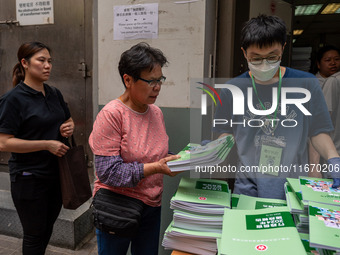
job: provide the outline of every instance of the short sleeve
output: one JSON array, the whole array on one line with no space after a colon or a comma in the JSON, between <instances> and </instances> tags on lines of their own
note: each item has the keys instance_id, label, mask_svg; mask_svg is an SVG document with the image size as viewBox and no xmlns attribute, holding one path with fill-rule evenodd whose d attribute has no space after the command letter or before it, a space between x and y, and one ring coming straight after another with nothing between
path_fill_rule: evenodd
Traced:
<instances>
[{"instance_id":1,"label":"short sleeve","mask_svg":"<svg viewBox=\"0 0 340 255\"><path fill-rule=\"evenodd\" d=\"M312 137L317 135L321 133L328 133L334 130L332 123L322 91L318 83L317 79L312 79L311 82L317 81L316 82L316 84L310 84L311 90L311 96L310 109L309 109L312 115L313 116L308 116L309 122L309 137Z\"/></svg>"},{"instance_id":2,"label":"short sleeve","mask_svg":"<svg viewBox=\"0 0 340 255\"><path fill-rule=\"evenodd\" d=\"M89 143L93 153L96 155L107 156L116 156L120 155L120 146L122 137L122 133L121 126L122 126L121 115L119 111L115 111L113 112L109 111L104 108L98 114L94 123L92 131L89 138Z\"/></svg>"},{"instance_id":3,"label":"short sleeve","mask_svg":"<svg viewBox=\"0 0 340 255\"><path fill-rule=\"evenodd\" d=\"M19 105L12 102L11 101L9 97L2 97L0 100L0 133L15 135L18 133L20 125L22 121L21 112L19 108Z\"/></svg>"},{"instance_id":4,"label":"short sleeve","mask_svg":"<svg viewBox=\"0 0 340 255\"><path fill-rule=\"evenodd\" d=\"M339 94L339 88L340 84L338 80L334 77L330 76L325 82L322 90L325 98L329 113L330 112L334 112L336 109L338 102L340 99L338 98Z\"/></svg>"}]
</instances>

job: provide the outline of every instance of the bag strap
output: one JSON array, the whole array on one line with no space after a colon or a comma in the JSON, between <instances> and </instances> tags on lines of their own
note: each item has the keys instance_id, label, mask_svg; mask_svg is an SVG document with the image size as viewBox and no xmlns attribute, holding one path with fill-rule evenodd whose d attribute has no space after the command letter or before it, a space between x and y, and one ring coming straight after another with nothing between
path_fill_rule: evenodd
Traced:
<instances>
[{"instance_id":1,"label":"bag strap","mask_svg":"<svg viewBox=\"0 0 340 255\"><path fill-rule=\"evenodd\" d=\"M71 143L72 147L76 147L77 146L74 138L74 136L72 133L71 138Z\"/></svg>"}]
</instances>

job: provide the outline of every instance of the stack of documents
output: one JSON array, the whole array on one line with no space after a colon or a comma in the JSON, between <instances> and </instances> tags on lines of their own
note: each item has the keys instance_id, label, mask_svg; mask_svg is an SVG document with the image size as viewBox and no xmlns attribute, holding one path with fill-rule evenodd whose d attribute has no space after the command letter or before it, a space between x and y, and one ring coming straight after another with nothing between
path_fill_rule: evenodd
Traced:
<instances>
[{"instance_id":1,"label":"stack of documents","mask_svg":"<svg viewBox=\"0 0 340 255\"><path fill-rule=\"evenodd\" d=\"M320 249L335 250L340 250L340 188L336 189L332 188L333 180L331 179L325 179L305 177L300 177L299 181L302 197L302 202L308 205L308 216L309 230L310 246Z\"/></svg>"},{"instance_id":2,"label":"stack of documents","mask_svg":"<svg viewBox=\"0 0 340 255\"><path fill-rule=\"evenodd\" d=\"M291 178L287 178L287 182L285 184L285 191L287 203L288 208L289 208L291 213L293 216L294 221L299 233L304 233L308 234L309 232L308 206L308 204L303 201L302 198L302 194L299 179Z\"/></svg>"},{"instance_id":3,"label":"stack of documents","mask_svg":"<svg viewBox=\"0 0 340 255\"><path fill-rule=\"evenodd\" d=\"M164 237L162 244L166 249L174 249L197 254L215 255L217 251L216 239L221 237L224 209L230 208L231 195L227 181L208 179L200 179L182 178L178 188L170 203L170 208L174 209L174 213L173 220L166 231Z\"/></svg>"},{"instance_id":4,"label":"stack of documents","mask_svg":"<svg viewBox=\"0 0 340 255\"><path fill-rule=\"evenodd\" d=\"M182 157L173 161L167 162L169 167L172 172L181 171L194 170L198 167L209 166L215 166L224 161L229 153L234 144L233 136L229 135L230 136L225 136L216 140L212 141L206 145L202 146L198 144L190 143L181 151L177 154Z\"/></svg>"}]
</instances>

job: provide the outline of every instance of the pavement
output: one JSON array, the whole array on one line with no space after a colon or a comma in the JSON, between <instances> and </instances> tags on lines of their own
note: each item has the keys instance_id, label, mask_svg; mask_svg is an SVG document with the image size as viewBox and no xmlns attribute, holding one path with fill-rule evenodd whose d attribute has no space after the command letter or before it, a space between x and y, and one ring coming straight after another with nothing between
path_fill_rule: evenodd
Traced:
<instances>
[{"instance_id":1,"label":"pavement","mask_svg":"<svg viewBox=\"0 0 340 255\"><path fill-rule=\"evenodd\" d=\"M90 237L88 241L84 243L81 247L76 250L72 250L53 246L52 245L48 245L45 255L96 255L98 254L97 249L96 237L95 235ZM22 253L22 239L3 235L0 235L0 255L21 255Z\"/></svg>"}]
</instances>

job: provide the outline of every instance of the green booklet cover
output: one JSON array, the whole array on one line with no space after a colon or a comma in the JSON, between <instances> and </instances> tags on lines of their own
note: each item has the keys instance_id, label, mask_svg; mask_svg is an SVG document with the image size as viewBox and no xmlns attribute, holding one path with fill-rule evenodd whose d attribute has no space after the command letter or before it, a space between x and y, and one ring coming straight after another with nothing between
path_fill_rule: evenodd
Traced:
<instances>
[{"instance_id":1,"label":"green booklet cover","mask_svg":"<svg viewBox=\"0 0 340 255\"><path fill-rule=\"evenodd\" d=\"M170 202L170 208L173 209L188 211L199 213L218 214L223 214L225 207L230 208L231 196L228 184L226 181L211 179L195 179L191 178L183 177L180 182L177 190L175 194L172 198Z\"/></svg>"},{"instance_id":2,"label":"green booklet cover","mask_svg":"<svg viewBox=\"0 0 340 255\"><path fill-rule=\"evenodd\" d=\"M241 194L239 197L239 200L237 205L237 209L244 210L263 209L275 207L278 207L287 206L287 202L284 200L276 199L262 198L249 196Z\"/></svg>"},{"instance_id":3,"label":"green booklet cover","mask_svg":"<svg viewBox=\"0 0 340 255\"><path fill-rule=\"evenodd\" d=\"M224 255L263 254L277 255L298 254L305 254L305 250L303 246L289 210L287 207L276 207L259 210L225 210L220 249L219 254Z\"/></svg>"},{"instance_id":4,"label":"green booklet cover","mask_svg":"<svg viewBox=\"0 0 340 255\"><path fill-rule=\"evenodd\" d=\"M333 180L331 179L325 179L305 177L300 177L300 183L303 201L306 203L311 202L311 201L316 202L340 206L340 188L336 189L332 188Z\"/></svg>"},{"instance_id":5,"label":"green booklet cover","mask_svg":"<svg viewBox=\"0 0 340 255\"><path fill-rule=\"evenodd\" d=\"M303 202L302 197L301 187L300 184L300 180L295 178L287 178L288 185L289 185L292 190L295 194L297 199L306 212L307 213L308 204Z\"/></svg>"},{"instance_id":6,"label":"green booklet cover","mask_svg":"<svg viewBox=\"0 0 340 255\"><path fill-rule=\"evenodd\" d=\"M301 204L294 192L290 185L289 185L287 181L284 185L286 198L287 202L287 206L288 206L292 214L301 214L305 213L304 207Z\"/></svg>"},{"instance_id":7,"label":"green booklet cover","mask_svg":"<svg viewBox=\"0 0 340 255\"><path fill-rule=\"evenodd\" d=\"M323 203L309 202L309 211L310 245L313 247L328 249L333 249L340 250L340 207L338 206L322 204Z\"/></svg>"}]
</instances>

